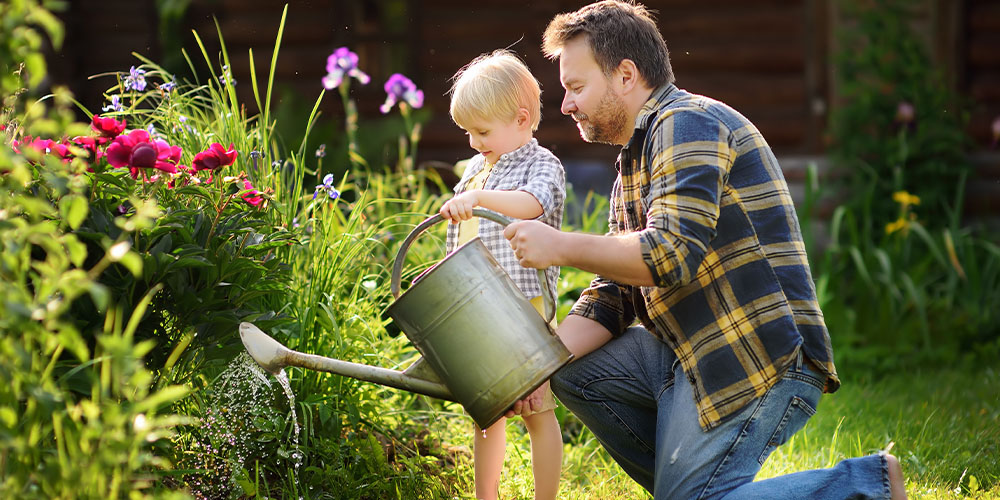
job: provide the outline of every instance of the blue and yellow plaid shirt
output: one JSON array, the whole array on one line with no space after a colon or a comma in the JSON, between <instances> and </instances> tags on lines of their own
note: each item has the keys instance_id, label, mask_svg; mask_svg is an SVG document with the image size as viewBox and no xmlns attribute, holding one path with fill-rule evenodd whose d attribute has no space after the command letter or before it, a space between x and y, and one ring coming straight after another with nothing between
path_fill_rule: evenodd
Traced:
<instances>
[{"instance_id":1,"label":"blue and yellow plaid shirt","mask_svg":"<svg viewBox=\"0 0 1000 500\"><path fill-rule=\"evenodd\" d=\"M793 202L775 156L756 127L737 112L723 103L669 86L655 90L638 115L634 135L620 153L617 166L619 173L611 193L610 234L640 232L642 256L657 286L639 287L619 284L598 275L570 312L598 321L614 335L619 335L637 319L674 351L692 386L702 428L711 429L772 387L794 361L799 350L826 376L826 392L834 392L840 385L834 364L829 336L818 302Z\"/></svg>"}]
</instances>

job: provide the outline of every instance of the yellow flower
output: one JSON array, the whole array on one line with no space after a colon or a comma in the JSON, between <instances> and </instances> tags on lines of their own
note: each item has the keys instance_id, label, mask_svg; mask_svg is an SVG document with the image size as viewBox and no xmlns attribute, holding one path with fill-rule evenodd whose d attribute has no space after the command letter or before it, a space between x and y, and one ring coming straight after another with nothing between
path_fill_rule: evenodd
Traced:
<instances>
[{"instance_id":1,"label":"yellow flower","mask_svg":"<svg viewBox=\"0 0 1000 500\"><path fill-rule=\"evenodd\" d=\"M892 234L898 231L905 231L909 225L909 221L903 218L900 218L895 221L886 225L886 234Z\"/></svg>"},{"instance_id":2,"label":"yellow flower","mask_svg":"<svg viewBox=\"0 0 1000 500\"><path fill-rule=\"evenodd\" d=\"M905 191L896 191L892 196L894 201L901 204L905 206L916 205L920 205L920 198Z\"/></svg>"}]
</instances>

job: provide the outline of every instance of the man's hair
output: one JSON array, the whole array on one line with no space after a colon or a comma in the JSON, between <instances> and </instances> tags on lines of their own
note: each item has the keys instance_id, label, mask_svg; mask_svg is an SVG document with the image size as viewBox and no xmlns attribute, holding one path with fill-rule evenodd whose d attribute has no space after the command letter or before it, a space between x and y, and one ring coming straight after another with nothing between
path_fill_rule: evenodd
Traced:
<instances>
[{"instance_id":1,"label":"man's hair","mask_svg":"<svg viewBox=\"0 0 1000 500\"><path fill-rule=\"evenodd\" d=\"M606 76L610 76L625 58L633 61L642 77L650 87L655 88L675 81L666 44L649 11L641 4L616 0L606 0L585 6L576 11L556 15L544 31L542 49L546 57L553 60L559 57L566 43L578 36L585 35L596 61Z\"/></svg>"},{"instance_id":2,"label":"man's hair","mask_svg":"<svg viewBox=\"0 0 1000 500\"><path fill-rule=\"evenodd\" d=\"M459 126L468 131L468 125L474 121L513 120L521 107L528 110L532 131L536 131L541 118L540 85L521 59L510 50L500 49L488 54L482 54L457 72L452 79L450 113L453 121Z\"/></svg>"}]
</instances>

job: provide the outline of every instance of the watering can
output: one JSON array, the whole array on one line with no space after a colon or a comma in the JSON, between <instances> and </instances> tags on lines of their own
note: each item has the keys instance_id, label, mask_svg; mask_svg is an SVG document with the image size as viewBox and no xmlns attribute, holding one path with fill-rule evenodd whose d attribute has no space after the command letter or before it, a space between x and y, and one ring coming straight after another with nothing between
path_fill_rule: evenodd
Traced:
<instances>
[{"instance_id":1,"label":"watering can","mask_svg":"<svg viewBox=\"0 0 1000 500\"><path fill-rule=\"evenodd\" d=\"M417 236L429 227L445 219L439 213L419 224L405 239L396 255L391 278L391 291L395 300L386 310L423 357L403 372L324 357L290 350L247 321L240 324L240 336L251 357L268 372L277 373L287 365L329 372L459 403L463 406L480 428L485 429L494 423L517 401L527 396L573 357L548 325L555 312L544 271L538 270L545 310L544 319L521 292L479 238L474 238L418 277L406 292L400 295L400 276L406 251ZM482 209L474 209L472 214L507 226L511 219Z\"/></svg>"}]
</instances>

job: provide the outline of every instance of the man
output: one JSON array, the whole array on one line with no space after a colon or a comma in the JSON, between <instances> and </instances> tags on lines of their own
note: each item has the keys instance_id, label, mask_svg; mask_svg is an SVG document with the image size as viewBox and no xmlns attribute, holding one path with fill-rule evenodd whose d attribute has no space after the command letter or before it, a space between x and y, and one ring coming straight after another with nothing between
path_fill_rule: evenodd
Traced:
<instances>
[{"instance_id":1,"label":"man","mask_svg":"<svg viewBox=\"0 0 1000 500\"><path fill-rule=\"evenodd\" d=\"M818 305L794 207L776 159L758 130L744 117L722 103L674 87L666 45L649 13L640 5L608 0L555 16L544 33L543 52L559 61L561 83L565 90L561 111L574 118L584 140L622 146L617 165L619 173L611 193L610 232L604 236L562 232L535 221L514 222L504 232L522 265L527 267L572 266L598 275L557 330L560 337L577 359L551 379L552 390L593 432L625 471L658 499L906 498L899 461L887 453L845 460L832 469L807 471L753 483L767 455L802 427L815 410L822 392L836 391L839 384L826 327ZM532 409L537 403L539 391L514 405L509 415Z\"/></svg>"}]
</instances>

